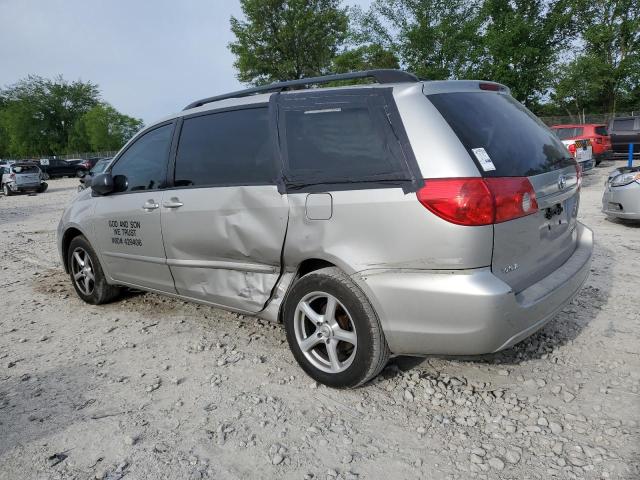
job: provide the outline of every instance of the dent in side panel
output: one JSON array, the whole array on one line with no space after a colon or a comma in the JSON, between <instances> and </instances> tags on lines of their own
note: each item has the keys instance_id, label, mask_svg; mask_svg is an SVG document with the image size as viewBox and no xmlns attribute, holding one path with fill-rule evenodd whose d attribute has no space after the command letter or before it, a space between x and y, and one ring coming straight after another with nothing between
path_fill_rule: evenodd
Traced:
<instances>
[{"instance_id":1,"label":"dent in side panel","mask_svg":"<svg viewBox=\"0 0 640 480\"><path fill-rule=\"evenodd\" d=\"M165 198L178 197L183 206L175 210L162 210L163 235L167 259L179 294L243 310L256 312L262 309L269 297L279 275L282 247L287 226L288 214L287 197L279 194L275 185L243 186L178 189L165 192Z\"/></svg>"}]
</instances>

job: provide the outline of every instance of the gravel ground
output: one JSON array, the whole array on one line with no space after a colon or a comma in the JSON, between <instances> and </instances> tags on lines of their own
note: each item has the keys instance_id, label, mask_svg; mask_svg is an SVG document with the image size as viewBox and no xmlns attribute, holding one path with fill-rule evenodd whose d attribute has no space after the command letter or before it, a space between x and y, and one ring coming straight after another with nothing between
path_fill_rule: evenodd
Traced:
<instances>
[{"instance_id":1,"label":"gravel ground","mask_svg":"<svg viewBox=\"0 0 640 480\"><path fill-rule=\"evenodd\" d=\"M611 164L585 176L580 218L596 232L596 246L591 275L577 299L540 332L505 353L467 359L397 357L373 383L354 391L334 391L313 383L294 363L280 325L149 294L131 293L116 303L96 308L80 302L60 266L55 245L55 229L63 208L74 196L77 179L52 180L47 194L0 199L0 479L112 479L290 478L295 479L411 478L448 479L487 478L523 479L578 478L640 479L640 321L637 290L640 280L640 225L606 220L599 210L604 178Z\"/></svg>"}]
</instances>

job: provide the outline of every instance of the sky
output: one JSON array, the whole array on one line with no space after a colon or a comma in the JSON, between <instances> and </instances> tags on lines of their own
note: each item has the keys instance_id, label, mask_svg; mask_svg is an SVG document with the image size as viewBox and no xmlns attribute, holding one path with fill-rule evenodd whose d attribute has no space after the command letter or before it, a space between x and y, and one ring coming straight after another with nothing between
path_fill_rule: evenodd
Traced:
<instances>
[{"instance_id":1,"label":"sky","mask_svg":"<svg viewBox=\"0 0 640 480\"><path fill-rule=\"evenodd\" d=\"M0 0L0 87L8 86L30 74L51 78L61 74L66 80L90 81L99 84L103 99L123 113L142 119L148 123L181 109L193 100L243 88L235 76L234 59L226 46L235 39L229 28L230 16L241 17L240 0ZM368 6L372 0L344 0L345 5Z\"/></svg>"}]
</instances>

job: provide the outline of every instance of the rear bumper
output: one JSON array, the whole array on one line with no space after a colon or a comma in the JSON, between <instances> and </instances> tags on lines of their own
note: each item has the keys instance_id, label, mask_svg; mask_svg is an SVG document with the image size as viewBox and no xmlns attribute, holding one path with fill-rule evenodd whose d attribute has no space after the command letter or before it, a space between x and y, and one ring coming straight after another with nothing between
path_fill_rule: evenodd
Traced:
<instances>
[{"instance_id":1,"label":"rear bumper","mask_svg":"<svg viewBox=\"0 0 640 480\"><path fill-rule=\"evenodd\" d=\"M15 182L10 182L12 183L7 183L7 184L11 190L15 192L34 191L40 188L41 183L40 182L36 183L20 184L16 184Z\"/></svg>"},{"instance_id":2,"label":"rear bumper","mask_svg":"<svg viewBox=\"0 0 640 480\"><path fill-rule=\"evenodd\" d=\"M391 351L395 354L422 355L426 354L471 355L495 352L509 347L528 337L550 320L576 295L588 276L593 248L593 233L586 227L578 222L578 245L572 256L552 274L517 294L505 283L494 275L489 268L443 272L371 270L354 275L354 279L366 293L376 309L384 330Z\"/></svg>"},{"instance_id":3,"label":"rear bumper","mask_svg":"<svg viewBox=\"0 0 640 480\"><path fill-rule=\"evenodd\" d=\"M640 184L634 182L628 185L617 187L613 187L605 186L605 189L602 200L602 211L607 215L619 218L636 219L640 219Z\"/></svg>"}]
</instances>

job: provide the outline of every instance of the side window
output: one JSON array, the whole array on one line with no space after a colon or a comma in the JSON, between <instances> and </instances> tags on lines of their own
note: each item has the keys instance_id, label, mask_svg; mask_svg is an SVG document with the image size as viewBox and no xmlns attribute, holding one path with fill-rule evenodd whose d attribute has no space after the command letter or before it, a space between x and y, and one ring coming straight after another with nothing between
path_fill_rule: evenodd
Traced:
<instances>
[{"instance_id":1,"label":"side window","mask_svg":"<svg viewBox=\"0 0 640 480\"><path fill-rule=\"evenodd\" d=\"M369 108L365 105L330 107L288 110L284 112L284 125L286 132L286 150L288 173L294 178L301 176L320 179L326 182L352 180L363 180L381 177L387 177L401 170L397 160L393 158L387 146L387 140L376 123Z\"/></svg>"},{"instance_id":2,"label":"side window","mask_svg":"<svg viewBox=\"0 0 640 480\"><path fill-rule=\"evenodd\" d=\"M634 127L635 119L631 118L632 119L615 119L613 122L613 128L614 130L623 131L630 131L634 129Z\"/></svg>"},{"instance_id":3,"label":"side window","mask_svg":"<svg viewBox=\"0 0 640 480\"><path fill-rule=\"evenodd\" d=\"M119 158L111 170L111 175L124 175L127 179L127 191L137 191L158 189L164 187L166 183L166 169L173 128L173 123L151 130L136 140Z\"/></svg>"},{"instance_id":4,"label":"side window","mask_svg":"<svg viewBox=\"0 0 640 480\"><path fill-rule=\"evenodd\" d=\"M599 127L595 127L595 133L598 135L607 136L608 134L606 127L602 126L597 126Z\"/></svg>"},{"instance_id":5,"label":"side window","mask_svg":"<svg viewBox=\"0 0 640 480\"><path fill-rule=\"evenodd\" d=\"M185 119L183 123L176 156L175 173L175 186L240 185L273 184L276 174L269 129L268 109L262 107L202 115Z\"/></svg>"}]
</instances>

